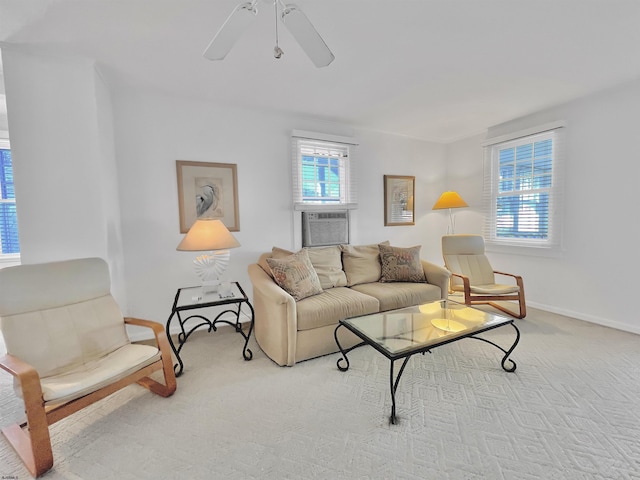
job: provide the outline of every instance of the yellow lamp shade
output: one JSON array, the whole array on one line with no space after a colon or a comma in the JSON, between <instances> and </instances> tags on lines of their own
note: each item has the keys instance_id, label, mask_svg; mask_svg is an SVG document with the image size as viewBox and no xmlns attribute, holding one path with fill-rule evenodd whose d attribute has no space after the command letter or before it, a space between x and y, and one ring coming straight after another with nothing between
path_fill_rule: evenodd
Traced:
<instances>
[{"instance_id":1,"label":"yellow lamp shade","mask_svg":"<svg viewBox=\"0 0 640 480\"><path fill-rule=\"evenodd\" d=\"M468 207L468 205L460 196L457 192L453 191L445 191L440 197L433 207L432 210L442 209L457 208Z\"/></svg>"}]
</instances>

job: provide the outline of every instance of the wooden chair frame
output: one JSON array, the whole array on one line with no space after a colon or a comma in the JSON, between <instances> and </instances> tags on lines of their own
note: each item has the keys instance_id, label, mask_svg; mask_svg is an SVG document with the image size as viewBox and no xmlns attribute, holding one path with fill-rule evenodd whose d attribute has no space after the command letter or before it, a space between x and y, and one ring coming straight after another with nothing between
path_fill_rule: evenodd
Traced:
<instances>
[{"instance_id":1,"label":"wooden chair frame","mask_svg":"<svg viewBox=\"0 0 640 480\"><path fill-rule=\"evenodd\" d=\"M466 305L481 304L487 304L507 314L516 318L521 319L526 316L526 307L523 281L521 276L498 271L493 271L494 274L508 276L514 278L519 289L518 294L505 294L499 295L477 294L472 294L469 277L461 274L452 273L452 277L460 278L463 282L463 288ZM499 304L495 303L497 301L518 301L519 305L519 313L516 313L505 307Z\"/></svg>"},{"instance_id":2,"label":"wooden chair frame","mask_svg":"<svg viewBox=\"0 0 640 480\"><path fill-rule=\"evenodd\" d=\"M25 407L26 418L23 422L1 429L4 435L23 461L28 471L36 478L53 467L53 457L48 426L70 415L91 404L100 400L132 383L136 383L163 397L171 396L176 390L176 379L172 363L171 350L163 326L156 322L128 317L124 319L126 324L147 327L153 330L158 348L161 353L161 359L111 384L79 398L64 403L45 405L39 376L35 368L18 358L8 354L0 358L0 368L8 372L19 380ZM159 383L148 376L158 370L163 370L165 384Z\"/></svg>"}]
</instances>

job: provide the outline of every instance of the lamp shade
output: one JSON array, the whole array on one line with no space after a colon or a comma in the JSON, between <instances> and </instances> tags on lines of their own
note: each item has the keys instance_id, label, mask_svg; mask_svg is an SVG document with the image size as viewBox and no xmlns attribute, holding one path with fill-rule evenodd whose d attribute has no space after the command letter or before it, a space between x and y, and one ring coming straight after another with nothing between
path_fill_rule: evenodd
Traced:
<instances>
[{"instance_id":1,"label":"lamp shade","mask_svg":"<svg viewBox=\"0 0 640 480\"><path fill-rule=\"evenodd\" d=\"M442 194L438 200L434 205L432 209L434 210L443 209L455 208L468 207L468 205L460 196L457 192L453 191L447 191Z\"/></svg>"},{"instance_id":2,"label":"lamp shade","mask_svg":"<svg viewBox=\"0 0 640 480\"><path fill-rule=\"evenodd\" d=\"M240 246L240 244L219 219L198 219L193 225L177 247L177 251L205 251L224 250Z\"/></svg>"}]
</instances>

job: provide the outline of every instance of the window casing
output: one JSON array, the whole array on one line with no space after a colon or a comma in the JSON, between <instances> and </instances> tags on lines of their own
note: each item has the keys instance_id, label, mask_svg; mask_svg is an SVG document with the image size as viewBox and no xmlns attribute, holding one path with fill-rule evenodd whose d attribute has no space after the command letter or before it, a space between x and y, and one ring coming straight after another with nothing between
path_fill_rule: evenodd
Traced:
<instances>
[{"instance_id":1,"label":"window casing","mask_svg":"<svg viewBox=\"0 0 640 480\"><path fill-rule=\"evenodd\" d=\"M294 208L298 210L327 209L338 208L343 210L356 208L356 192L353 174L353 152L355 144L352 139L307 132L294 131L292 138L292 168L293 198Z\"/></svg>"},{"instance_id":2,"label":"window casing","mask_svg":"<svg viewBox=\"0 0 640 480\"><path fill-rule=\"evenodd\" d=\"M12 258L16 256L20 253L20 249L18 235L17 218L15 198L11 152L9 142L5 139L0 139L0 258Z\"/></svg>"},{"instance_id":3,"label":"window casing","mask_svg":"<svg viewBox=\"0 0 640 480\"><path fill-rule=\"evenodd\" d=\"M557 127L486 145L484 190L485 194L485 237L488 247L527 248L550 252L558 252L561 246L562 206L562 127Z\"/></svg>"}]
</instances>

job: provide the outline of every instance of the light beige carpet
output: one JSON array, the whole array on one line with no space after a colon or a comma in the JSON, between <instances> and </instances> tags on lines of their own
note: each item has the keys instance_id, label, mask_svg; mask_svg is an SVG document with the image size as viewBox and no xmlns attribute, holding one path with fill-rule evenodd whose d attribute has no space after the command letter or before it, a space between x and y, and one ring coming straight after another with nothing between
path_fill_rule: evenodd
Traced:
<instances>
[{"instance_id":1,"label":"light beige carpet","mask_svg":"<svg viewBox=\"0 0 640 480\"><path fill-rule=\"evenodd\" d=\"M242 360L242 337L230 331L193 336L183 349L186 366L175 396L164 400L134 385L51 427L55 466L43 479L309 479L640 479L640 336L531 309L527 319L516 321L523 335L512 357L519 364L516 373L506 373L500 368L501 351L483 342L468 339L436 349L433 353L412 358L397 390L399 425L389 425L388 361L368 346L350 353L351 369L344 374L336 369L337 354L301 363L292 368L280 368L266 358L252 338L253 361ZM5 426L20 416L21 404L13 397L10 376L0 371L0 425ZM0 439L0 478L26 479L30 477L4 438ZM509 327L484 334L493 340L510 347L515 332Z\"/></svg>"}]
</instances>

